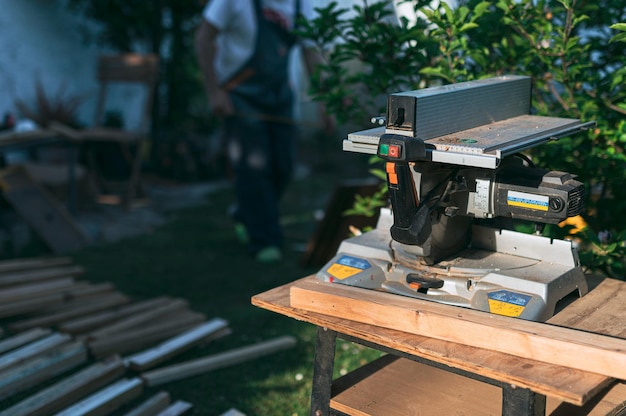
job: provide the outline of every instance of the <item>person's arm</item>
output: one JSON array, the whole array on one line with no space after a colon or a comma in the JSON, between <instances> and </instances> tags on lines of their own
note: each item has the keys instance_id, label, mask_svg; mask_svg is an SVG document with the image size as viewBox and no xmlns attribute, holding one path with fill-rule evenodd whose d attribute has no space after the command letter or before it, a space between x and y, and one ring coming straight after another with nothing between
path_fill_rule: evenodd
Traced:
<instances>
[{"instance_id":1,"label":"person's arm","mask_svg":"<svg viewBox=\"0 0 626 416\"><path fill-rule=\"evenodd\" d=\"M211 110L218 116L223 116L233 114L233 109L229 94L220 86L215 69L215 62L217 51L216 38L217 40L218 30L203 18L195 34L195 50L196 58L203 75L203 79Z\"/></svg>"},{"instance_id":2,"label":"person's arm","mask_svg":"<svg viewBox=\"0 0 626 416\"><path fill-rule=\"evenodd\" d=\"M324 60L322 55L317 48L312 46L308 47L302 46L302 55L309 78L313 74L317 66L324 63ZM336 120L334 116L329 114L328 113L324 104L320 102L319 107L320 117L323 124L324 132L329 135L333 134L336 128Z\"/></svg>"}]
</instances>

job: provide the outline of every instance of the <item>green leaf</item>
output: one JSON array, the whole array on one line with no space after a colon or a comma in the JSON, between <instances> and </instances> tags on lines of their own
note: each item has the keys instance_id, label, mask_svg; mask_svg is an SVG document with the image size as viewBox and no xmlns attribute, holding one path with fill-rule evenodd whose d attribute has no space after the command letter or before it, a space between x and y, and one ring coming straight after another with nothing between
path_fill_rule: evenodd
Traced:
<instances>
[{"instance_id":1,"label":"green leaf","mask_svg":"<svg viewBox=\"0 0 626 416\"><path fill-rule=\"evenodd\" d=\"M482 16L490 7L491 3L486 1L484 1L475 6L473 13L474 13L475 18L478 18Z\"/></svg>"},{"instance_id":2,"label":"green leaf","mask_svg":"<svg viewBox=\"0 0 626 416\"><path fill-rule=\"evenodd\" d=\"M610 29L616 30L625 31L626 31L626 23L617 23L612 25L611 24Z\"/></svg>"},{"instance_id":3,"label":"green leaf","mask_svg":"<svg viewBox=\"0 0 626 416\"><path fill-rule=\"evenodd\" d=\"M464 32L471 29L478 28L479 26L478 24L474 23L464 23L459 30L459 32Z\"/></svg>"},{"instance_id":4,"label":"green leaf","mask_svg":"<svg viewBox=\"0 0 626 416\"><path fill-rule=\"evenodd\" d=\"M609 43L616 42L626 42L626 33L621 33L616 35L610 39Z\"/></svg>"}]
</instances>

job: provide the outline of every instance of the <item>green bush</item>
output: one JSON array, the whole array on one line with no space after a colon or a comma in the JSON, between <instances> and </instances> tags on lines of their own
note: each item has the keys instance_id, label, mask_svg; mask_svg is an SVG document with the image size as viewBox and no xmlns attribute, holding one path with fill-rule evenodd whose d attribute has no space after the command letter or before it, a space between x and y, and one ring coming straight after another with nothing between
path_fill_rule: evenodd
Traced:
<instances>
[{"instance_id":1,"label":"green bush","mask_svg":"<svg viewBox=\"0 0 626 416\"><path fill-rule=\"evenodd\" d=\"M576 173L587 186L586 212L583 216L587 227L575 232L583 265L590 271L624 278L626 253L624 242L626 238L626 90L626 23L626 11L621 0L582 1L578 0L501 0L493 1L467 0L454 9L442 2L432 8L429 1L412 0L415 19L397 20L390 2L364 3L348 11L334 2L319 10L319 18L304 25L303 34L317 43L324 53L327 63L319 67L311 87L313 98L323 101L340 122L352 121L365 128L370 117L384 112L384 98L388 93L505 74L529 75L533 82L533 111L537 114L597 121L597 128L533 149L531 154L538 166ZM568 228L551 227L548 232L560 238ZM361 206L377 207L375 202L361 200Z\"/></svg>"}]
</instances>

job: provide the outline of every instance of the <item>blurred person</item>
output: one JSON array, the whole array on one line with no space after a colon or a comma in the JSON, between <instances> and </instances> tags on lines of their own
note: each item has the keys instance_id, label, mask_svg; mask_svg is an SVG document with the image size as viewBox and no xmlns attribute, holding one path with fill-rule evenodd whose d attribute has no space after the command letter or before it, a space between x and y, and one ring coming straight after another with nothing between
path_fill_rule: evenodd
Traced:
<instances>
[{"instance_id":1,"label":"blurred person","mask_svg":"<svg viewBox=\"0 0 626 416\"><path fill-rule=\"evenodd\" d=\"M231 213L239 239L247 243L251 254L264 263L282 260L283 233L279 217L279 202L292 176L298 132L293 116L293 94L289 81L289 51L299 41L294 32L298 15L310 20L313 16L313 8L308 0L210 0L203 10L203 18L196 32L195 45L196 56L203 75L210 107L214 114L223 118L226 144L235 175L236 203ZM301 46L306 69L310 74L316 64L321 62L321 57L312 44L302 41ZM334 129L334 120L323 112L322 118L327 133Z\"/></svg>"}]
</instances>

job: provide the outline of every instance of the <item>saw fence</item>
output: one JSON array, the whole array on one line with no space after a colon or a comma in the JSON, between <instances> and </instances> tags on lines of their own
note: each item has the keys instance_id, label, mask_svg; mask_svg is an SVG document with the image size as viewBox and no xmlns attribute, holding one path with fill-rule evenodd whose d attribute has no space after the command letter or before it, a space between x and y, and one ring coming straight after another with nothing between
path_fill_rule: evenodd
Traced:
<instances>
[{"instance_id":1,"label":"saw fence","mask_svg":"<svg viewBox=\"0 0 626 416\"><path fill-rule=\"evenodd\" d=\"M283 337L205 357L173 364L167 362L191 349L203 346L231 333L228 321L217 317L211 318L192 310L186 300L167 296L137 301L120 292L110 283L93 284L82 278L86 271L67 257L10 260L0 262L0 416L50 415L107 415L111 414L146 415L177 415L187 413L194 405L183 400L173 400L167 391L159 389L163 384L215 370L293 346L296 341L291 337Z\"/></svg>"}]
</instances>

